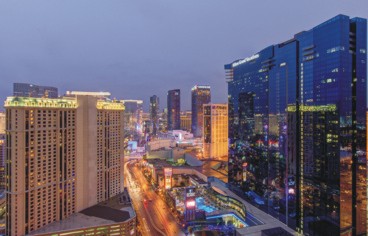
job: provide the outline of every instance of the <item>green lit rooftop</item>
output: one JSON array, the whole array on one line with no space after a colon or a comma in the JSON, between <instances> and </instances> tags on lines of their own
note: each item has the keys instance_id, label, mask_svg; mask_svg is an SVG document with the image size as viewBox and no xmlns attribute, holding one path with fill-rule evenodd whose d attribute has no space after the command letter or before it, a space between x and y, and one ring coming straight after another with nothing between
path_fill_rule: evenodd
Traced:
<instances>
[{"instance_id":1,"label":"green lit rooftop","mask_svg":"<svg viewBox=\"0 0 368 236\"><path fill-rule=\"evenodd\" d=\"M61 98L45 98L23 97L8 97L4 103L4 107L25 107L46 108L76 108L77 106L77 102L75 99Z\"/></svg>"},{"instance_id":2,"label":"green lit rooftop","mask_svg":"<svg viewBox=\"0 0 368 236\"><path fill-rule=\"evenodd\" d=\"M8 97L4 103L4 107L8 108L12 107L43 108L62 108L69 109L78 107L78 103L75 97L51 98L45 98L23 97ZM118 101L112 101L98 100L96 106L97 109L110 110L124 110L124 106L122 102Z\"/></svg>"}]
</instances>

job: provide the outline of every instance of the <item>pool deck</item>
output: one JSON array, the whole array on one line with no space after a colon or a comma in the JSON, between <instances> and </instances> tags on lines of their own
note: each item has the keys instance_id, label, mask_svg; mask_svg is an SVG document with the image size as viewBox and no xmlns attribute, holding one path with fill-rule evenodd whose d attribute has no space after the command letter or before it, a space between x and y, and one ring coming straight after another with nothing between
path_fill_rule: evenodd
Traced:
<instances>
[{"instance_id":1,"label":"pool deck","mask_svg":"<svg viewBox=\"0 0 368 236\"><path fill-rule=\"evenodd\" d=\"M227 195L237 199L244 203L246 207L248 212L263 223L264 224L238 229L236 230L237 234L235 235L259 236L262 234L262 230L279 227L283 228L285 230L293 235L298 235L295 231L280 221L268 214L257 208L243 199L241 198L221 184L216 182L213 182L210 184L218 188L219 188L227 194Z\"/></svg>"}]
</instances>

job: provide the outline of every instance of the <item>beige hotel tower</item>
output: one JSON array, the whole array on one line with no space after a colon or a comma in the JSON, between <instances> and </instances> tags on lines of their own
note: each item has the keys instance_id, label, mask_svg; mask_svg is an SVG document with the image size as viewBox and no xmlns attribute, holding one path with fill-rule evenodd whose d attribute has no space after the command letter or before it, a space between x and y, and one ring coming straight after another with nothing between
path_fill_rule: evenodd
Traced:
<instances>
[{"instance_id":1,"label":"beige hotel tower","mask_svg":"<svg viewBox=\"0 0 368 236\"><path fill-rule=\"evenodd\" d=\"M211 158L227 160L228 152L228 104L204 104L203 107L203 154L204 158Z\"/></svg>"},{"instance_id":2,"label":"beige hotel tower","mask_svg":"<svg viewBox=\"0 0 368 236\"><path fill-rule=\"evenodd\" d=\"M72 214L94 205L120 193L123 188L122 172L123 142L123 118L124 106L120 102L108 100L103 93L73 92L67 97L54 99L48 98L8 97L5 102L6 116L7 154L5 162L6 168L6 195L7 199L6 220L6 234L12 236L25 235L50 223L64 219Z\"/></svg>"}]
</instances>

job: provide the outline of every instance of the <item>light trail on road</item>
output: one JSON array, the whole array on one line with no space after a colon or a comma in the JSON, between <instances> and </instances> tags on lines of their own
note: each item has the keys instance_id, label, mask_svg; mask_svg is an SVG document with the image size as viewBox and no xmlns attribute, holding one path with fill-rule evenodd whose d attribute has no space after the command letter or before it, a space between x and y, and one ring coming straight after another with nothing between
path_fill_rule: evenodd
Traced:
<instances>
[{"instance_id":1,"label":"light trail on road","mask_svg":"<svg viewBox=\"0 0 368 236\"><path fill-rule=\"evenodd\" d=\"M125 182L128 189L132 196L133 204L137 213L138 219L141 223L143 235L161 235L174 236L178 235L180 236L185 235L181 230L173 215L171 214L170 210L164 201L160 197L157 193L153 191L151 187L148 183L140 169L130 162L125 163ZM147 203L144 203L144 199L146 199Z\"/></svg>"}]
</instances>

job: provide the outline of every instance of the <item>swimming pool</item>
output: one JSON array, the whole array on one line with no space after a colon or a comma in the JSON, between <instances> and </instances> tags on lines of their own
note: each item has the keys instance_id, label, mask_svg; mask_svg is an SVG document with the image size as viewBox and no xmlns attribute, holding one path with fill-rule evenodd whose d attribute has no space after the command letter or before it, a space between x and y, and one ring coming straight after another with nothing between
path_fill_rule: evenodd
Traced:
<instances>
[{"instance_id":1,"label":"swimming pool","mask_svg":"<svg viewBox=\"0 0 368 236\"><path fill-rule=\"evenodd\" d=\"M208 213L210 213L216 210L218 210L217 208L210 206L206 205L204 200L203 197L197 197L196 199L196 203L197 209L202 210L203 210Z\"/></svg>"}]
</instances>

